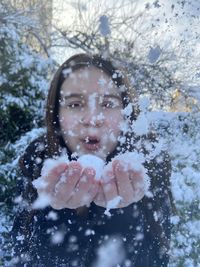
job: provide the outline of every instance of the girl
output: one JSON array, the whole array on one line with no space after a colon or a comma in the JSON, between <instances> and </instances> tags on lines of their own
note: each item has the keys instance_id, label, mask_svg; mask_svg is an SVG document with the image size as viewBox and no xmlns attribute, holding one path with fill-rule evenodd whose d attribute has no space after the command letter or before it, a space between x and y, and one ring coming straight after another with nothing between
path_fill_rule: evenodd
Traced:
<instances>
[{"instance_id":1,"label":"girl","mask_svg":"<svg viewBox=\"0 0 200 267\"><path fill-rule=\"evenodd\" d=\"M89 56L85 54L78 54L67 60L57 71L52 81L48 97L46 118L47 130L46 135L39 138L29 145L20 161L21 170L25 176L22 190L25 206L15 220L12 232L14 247L14 255L17 266L80 266L94 267L99 266L112 267L116 266L151 267L167 266L170 232L170 225L169 221L171 197L169 181L171 167L169 158L165 152L153 157L148 148L156 142L154 135L138 136L133 132L133 127L139 113L137 106L136 99L133 100L127 79L113 64L99 56ZM93 161L87 168L78 159L85 154L95 155L102 159L106 164L99 180L95 179L96 174ZM37 209L38 196L43 196L47 207ZM145 181L147 174L150 178L151 182L149 193L145 195ZM49 162L48 158L54 159Z\"/></svg>"}]
</instances>

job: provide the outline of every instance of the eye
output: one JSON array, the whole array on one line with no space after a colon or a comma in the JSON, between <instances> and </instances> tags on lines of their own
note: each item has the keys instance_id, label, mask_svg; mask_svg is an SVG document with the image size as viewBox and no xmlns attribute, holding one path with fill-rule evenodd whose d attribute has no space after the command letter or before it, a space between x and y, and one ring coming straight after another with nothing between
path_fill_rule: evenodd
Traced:
<instances>
[{"instance_id":1,"label":"eye","mask_svg":"<svg viewBox=\"0 0 200 267\"><path fill-rule=\"evenodd\" d=\"M81 101L71 101L73 102L66 103L66 107L69 109L78 109L83 107L83 102Z\"/></svg>"},{"instance_id":2,"label":"eye","mask_svg":"<svg viewBox=\"0 0 200 267\"><path fill-rule=\"evenodd\" d=\"M101 104L102 107L105 108L111 109L116 108L121 106L121 101L117 99L104 99Z\"/></svg>"},{"instance_id":3,"label":"eye","mask_svg":"<svg viewBox=\"0 0 200 267\"><path fill-rule=\"evenodd\" d=\"M108 108L113 108L115 106L113 102L111 101L104 101L101 105L103 106L101 107Z\"/></svg>"},{"instance_id":4,"label":"eye","mask_svg":"<svg viewBox=\"0 0 200 267\"><path fill-rule=\"evenodd\" d=\"M71 102L73 103L69 103L68 102L67 107L72 108L80 108L84 105L83 104L82 102Z\"/></svg>"}]
</instances>

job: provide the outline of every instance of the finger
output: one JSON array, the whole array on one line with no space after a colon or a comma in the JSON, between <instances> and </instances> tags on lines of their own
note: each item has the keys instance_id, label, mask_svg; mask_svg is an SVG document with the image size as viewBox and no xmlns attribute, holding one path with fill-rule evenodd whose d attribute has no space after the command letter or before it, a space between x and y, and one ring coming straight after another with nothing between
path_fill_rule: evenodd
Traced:
<instances>
[{"instance_id":1,"label":"finger","mask_svg":"<svg viewBox=\"0 0 200 267\"><path fill-rule=\"evenodd\" d=\"M113 179L108 182L109 183L102 184L105 197L106 200L106 204L107 203L112 200L118 196L118 191L116 181L116 179Z\"/></svg>"},{"instance_id":2,"label":"finger","mask_svg":"<svg viewBox=\"0 0 200 267\"><path fill-rule=\"evenodd\" d=\"M100 185L96 180L95 183L94 181L89 191L89 193L91 196L91 201L90 202L94 201L94 200L96 197L99 191Z\"/></svg>"},{"instance_id":3,"label":"finger","mask_svg":"<svg viewBox=\"0 0 200 267\"><path fill-rule=\"evenodd\" d=\"M48 175L44 177L44 179L47 183L47 185L43 190L42 188L42 192L50 193L50 194L54 192L54 189L56 184L59 180L62 174L67 170L68 166L67 164L63 163L60 164L51 170Z\"/></svg>"},{"instance_id":4,"label":"finger","mask_svg":"<svg viewBox=\"0 0 200 267\"><path fill-rule=\"evenodd\" d=\"M113 165L114 170L114 174L116 178L116 181L118 193L122 198L121 203L120 201L120 206L123 207L127 206L133 202L134 191L130 180L129 177L129 172L126 170L124 170L123 166L119 161L115 161Z\"/></svg>"},{"instance_id":5,"label":"finger","mask_svg":"<svg viewBox=\"0 0 200 267\"><path fill-rule=\"evenodd\" d=\"M136 202L142 199L145 193L145 189L144 176L142 173L143 172L137 172L132 171L128 172L130 173L130 180L133 188L134 194L134 202Z\"/></svg>"},{"instance_id":6,"label":"finger","mask_svg":"<svg viewBox=\"0 0 200 267\"><path fill-rule=\"evenodd\" d=\"M138 186L143 186L144 184L144 174L142 172L130 171L129 170L131 181L132 183L134 188Z\"/></svg>"},{"instance_id":7,"label":"finger","mask_svg":"<svg viewBox=\"0 0 200 267\"><path fill-rule=\"evenodd\" d=\"M94 199L94 203L97 205L102 207L106 207L106 201L104 192L103 187L101 183L99 183L99 189L97 194Z\"/></svg>"},{"instance_id":8,"label":"finger","mask_svg":"<svg viewBox=\"0 0 200 267\"><path fill-rule=\"evenodd\" d=\"M89 185L89 189L88 193L90 197L90 204L93 201L99 190L100 186L99 180L98 182L95 178L96 172L95 173L94 169L91 170L93 170L92 179L91 183ZM85 172L86 171L87 172L86 175L87 176L89 177L90 173L90 168L86 168Z\"/></svg>"},{"instance_id":9,"label":"finger","mask_svg":"<svg viewBox=\"0 0 200 267\"><path fill-rule=\"evenodd\" d=\"M85 168L81 175L81 177L74 189L74 194L73 194L68 202L68 205L72 206L70 207L75 207L75 208L90 204L92 200L92 196L90 194L90 190L93 185L95 182L95 170L92 168Z\"/></svg>"},{"instance_id":10,"label":"finger","mask_svg":"<svg viewBox=\"0 0 200 267\"><path fill-rule=\"evenodd\" d=\"M76 185L79 181L81 176L82 170L82 168L80 164L76 162L71 162L68 166L68 168L65 173L64 173L61 181L58 181L58 182L55 187L54 194L54 202L63 207L64 205L66 208L66 204L70 198L71 198L74 193L74 188L75 190Z\"/></svg>"}]
</instances>

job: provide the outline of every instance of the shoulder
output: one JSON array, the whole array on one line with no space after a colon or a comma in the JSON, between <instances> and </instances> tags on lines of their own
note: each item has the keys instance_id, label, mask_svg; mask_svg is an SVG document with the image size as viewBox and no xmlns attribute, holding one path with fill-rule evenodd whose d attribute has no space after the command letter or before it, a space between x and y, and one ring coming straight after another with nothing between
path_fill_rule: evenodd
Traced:
<instances>
[{"instance_id":1,"label":"shoulder","mask_svg":"<svg viewBox=\"0 0 200 267\"><path fill-rule=\"evenodd\" d=\"M173 199L171 189L171 171L172 173L171 159L167 151L161 151L160 153L151 159L146 161L145 163L145 167L147 171L147 173L150 179L150 190L153 195L153 197L152 201L158 206L157 208L167 205L173 207Z\"/></svg>"},{"instance_id":2,"label":"shoulder","mask_svg":"<svg viewBox=\"0 0 200 267\"><path fill-rule=\"evenodd\" d=\"M40 137L39 137L29 144L24 153L20 158L19 161L19 165L22 172L24 176L34 179L35 177L39 176L42 165L44 160L46 156L46 136L44 135Z\"/></svg>"},{"instance_id":3,"label":"shoulder","mask_svg":"<svg viewBox=\"0 0 200 267\"><path fill-rule=\"evenodd\" d=\"M160 180L160 183L162 180L163 184L165 180L169 186L168 182L167 181L170 179L172 166L171 165L171 159L167 151L161 151L159 154L152 158L147 160L145 164L149 174L154 180L155 182Z\"/></svg>"}]
</instances>

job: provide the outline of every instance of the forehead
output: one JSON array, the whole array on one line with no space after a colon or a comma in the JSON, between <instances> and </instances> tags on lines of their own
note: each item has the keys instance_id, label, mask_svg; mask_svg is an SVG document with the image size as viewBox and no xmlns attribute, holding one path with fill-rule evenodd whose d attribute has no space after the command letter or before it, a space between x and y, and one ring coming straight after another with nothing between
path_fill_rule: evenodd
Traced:
<instances>
[{"instance_id":1,"label":"forehead","mask_svg":"<svg viewBox=\"0 0 200 267\"><path fill-rule=\"evenodd\" d=\"M85 67L74 71L70 73L70 75L66 78L61 87L61 93L65 95L72 94L70 93L89 94L95 93L102 94L119 94L119 90L112 80L110 76L102 70L92 66L88 67Z\"/></svg>"}]
</instances>

